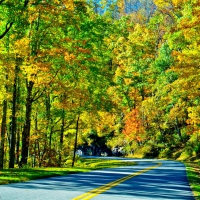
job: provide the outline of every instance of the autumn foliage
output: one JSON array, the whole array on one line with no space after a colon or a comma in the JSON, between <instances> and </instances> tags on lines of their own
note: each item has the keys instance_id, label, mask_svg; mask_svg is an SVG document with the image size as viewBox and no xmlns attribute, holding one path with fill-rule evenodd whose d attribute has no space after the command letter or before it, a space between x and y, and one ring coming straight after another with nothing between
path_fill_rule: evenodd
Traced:
<instances>
[{"instance_id":1,"label":"autumn foliage","mask_svg":"<svg viewBox=\"0 0 200 200\"><path fill-rule=\"evenodd\" d=\"M139 142L143 140L145 136L145 131L142 120L140 117L139 111L136 109L134 109L126 115L125 120L125 124L123 132L130 140L134 140Z\"/></svg>"},{"instance_id":2,"label":"autumn foliage","mask_svg":"<svg viewBox=\"0 0 200 200\"><path fill-rule=\"evenodd\" d=\"M61 166L65 165L66 160L70 160L78 145L95 145L96 138L104 138L104 146L111 148L122 145L127 154L145 147L150 152L156 151L157 156L165 156L163 152L169 151L167 155L175 155L173 149L183 150L184 156L198 156L200 152L199 138L200 130L200 55L200 12L200 2L193 0L160 0L148 1L136 0L100 1L73 0L61 1L29 1L9 0L0 2L0 96L0 168L28 165L37 166Z\"/></svg>"}]
</instances>

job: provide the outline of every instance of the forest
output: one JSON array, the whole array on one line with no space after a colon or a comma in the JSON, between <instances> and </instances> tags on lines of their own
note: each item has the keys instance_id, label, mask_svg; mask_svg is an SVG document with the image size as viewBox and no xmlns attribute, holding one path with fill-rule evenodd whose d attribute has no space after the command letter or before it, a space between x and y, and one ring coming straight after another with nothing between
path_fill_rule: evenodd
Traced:
<instances>
[{"instance_id":1,"label":"forest","mask_svg":"<svg viewBox=\"0 0 200 200\"><path fill-rule=\"evenodd\" d=\"M22 166L35 166L39 167L52 166L63 166L74 159L76 149L81 145L90 145L105 146L110 149L117 147L122 147L126 154L135 157L149 157L183 159L192 159L200 157L200 20L200 2L196 0L55 0L0 0L0 145L0 169Z\"/></svg>"}]
</instances>

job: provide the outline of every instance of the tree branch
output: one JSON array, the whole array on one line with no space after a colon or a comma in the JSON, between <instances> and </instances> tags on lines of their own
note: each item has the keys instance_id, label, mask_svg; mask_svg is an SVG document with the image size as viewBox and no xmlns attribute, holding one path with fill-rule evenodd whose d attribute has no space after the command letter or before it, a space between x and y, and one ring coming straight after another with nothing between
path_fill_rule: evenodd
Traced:
<instances>
[{"instance_id":1,"label":"tree branch","mask_svg":"<svg viewBox=\"0 0 200 200\"><path fill-rule=\"evenodd\" d=\"M29 1L30 0L25 0L24 3L24 8L28 5Z\"/></svg>"},{"instance_id":2,"label":"tree branch","mask_svg":"<svg viewBox=\"0 0 200 200\"><path fill-rule=\"evenodd\" d=\"M13 22L8 23L6 24L6 28L4 32L5 33L3 33L0 35L0 39L2 39L8 32L12 26L13 24ZM1 0L0 4L2 2Z\"/></svg>"},{"instance_id":3,"label":"tree branch","mask_svg":"<svg viewBox=\"0 0 200 200\"><path fill-rule=\"evenodd\" d=\"M42 91L40 90L37 91L35 94L33 95L32 102L34 102L37 101L43 95L44 91L46 91L46 88L44 88ZM55 77L56 77L59 71L59 68L56 73L55 75L48 84L51 84ZM41 93L37 96L37 94L41 91ZM37 96L37 97L36 96Z\"/></svg>"}]
</instances>

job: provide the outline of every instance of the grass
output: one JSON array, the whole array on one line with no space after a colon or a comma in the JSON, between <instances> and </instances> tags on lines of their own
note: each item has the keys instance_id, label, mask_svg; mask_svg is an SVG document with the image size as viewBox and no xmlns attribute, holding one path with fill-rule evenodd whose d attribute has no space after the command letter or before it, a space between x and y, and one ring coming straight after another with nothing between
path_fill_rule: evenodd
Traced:
<instances>
[{"instance_id":1,"label":"grass","mask_svg":"<svg viewBox=\"0 0 200 200\"><path fill-rule=\"evenodd\" d=\"M196 200L200 200L200 163L191 162L187 162L185 163L187 171L187 176L191 187Z\"/></svg>"},{"instance_id":2,"label":"grass","mask_svg":"<svg viewBox=\"0 0 200 200\"><path fill-rule=\"evenodd\" d=\"M14 183L27 181L37 179L55 176L59 176L74 173L87 172L93 170L101 169L106 168L111 168L123 166L135 165L137 163L133 162L129 162L117 160L94 159L80 159L75 163L75 167L65 166L67 167L61 168L56 167L36 168L22 168L6 169L0 170L0 185Z\"/></svg>"}]
</instances>

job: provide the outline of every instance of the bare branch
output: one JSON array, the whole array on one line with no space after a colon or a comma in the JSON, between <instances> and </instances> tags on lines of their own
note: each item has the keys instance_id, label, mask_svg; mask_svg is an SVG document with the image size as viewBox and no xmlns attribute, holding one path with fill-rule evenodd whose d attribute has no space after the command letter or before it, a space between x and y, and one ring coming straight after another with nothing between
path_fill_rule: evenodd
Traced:
<instances>
[{"instance_id":1,"label":"bare branch","mask_svg":"<svg viewBox=\"0 0 200 200\"><path fill-rule=\"evenodd\" d=\"M8 32L9 31L13 24L13 22L8 23L6 24L6 28L4 32L0 35L0 39L2 39ZM1 3L1 2L0 1L0 3Z\"/></svg>"}]
</instances>

